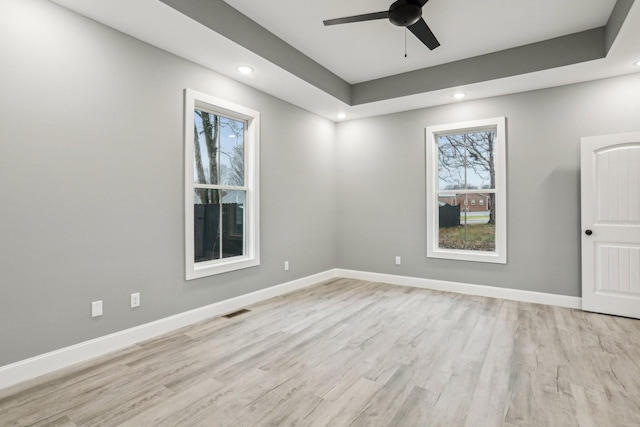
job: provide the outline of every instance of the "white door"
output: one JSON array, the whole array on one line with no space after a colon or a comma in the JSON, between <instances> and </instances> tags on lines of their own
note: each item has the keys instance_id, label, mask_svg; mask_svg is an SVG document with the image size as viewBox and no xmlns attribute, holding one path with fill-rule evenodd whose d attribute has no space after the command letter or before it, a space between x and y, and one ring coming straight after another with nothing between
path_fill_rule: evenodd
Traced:
<instances>
[{"instance_id":1,"label":"white door","mask_svg":"<svg viewBox=\"0 0 640 427\"><path fill-rule=\"evenodd\" d=\"M582 306L583 310L640 318L640 132L581 138L581 175L582 273Z\"/></svg>"}]
</instances>

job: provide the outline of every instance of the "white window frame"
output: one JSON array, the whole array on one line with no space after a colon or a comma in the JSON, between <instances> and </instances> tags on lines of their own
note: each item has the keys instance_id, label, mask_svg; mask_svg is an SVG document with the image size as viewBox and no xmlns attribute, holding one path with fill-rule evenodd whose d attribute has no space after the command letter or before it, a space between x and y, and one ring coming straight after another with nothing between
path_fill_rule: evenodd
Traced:
<instances>
[{"instance_id":1,"label":"white window frame","mask_svg":"<svg viewBox=\"0 0 640 427\"><path fill-rule=\"evenodd\" d=\"M427 251L427 257L444 259L507 264L507 214L506 203L507 199L506 176L506 119L501 117L434 126L426 127L426 167ZM487 130L495 129L496 133L495 157L496 155L495 168L496 233L495 250L491 252L483 251L444 249L439 247L439 214L438 189L439 181L438 148L437 137L441 135L464 133ZM479 189L471 189L467 190L455 190L456 194L464 194L477 193Z\"/></svg>"},{"instance_id":2,"label":"white window frame","mask_svg":"<svg viewBox=\"0 0 640 427\"><path fill-rule=\"evenodd\" d=\"M185 192L185 242L186 280L199 278L256 266L260 264L259 199L259 180L260 112L199 92L189 89L184 90L184 114ZM244 185L241 189L246 191L245 202L245 255L195 263L194 258L194 187L194 113L196 108L226 117L246 122L245 139ZM239 187L229 187L231 191Z\"/></svg>"}]
</instances>

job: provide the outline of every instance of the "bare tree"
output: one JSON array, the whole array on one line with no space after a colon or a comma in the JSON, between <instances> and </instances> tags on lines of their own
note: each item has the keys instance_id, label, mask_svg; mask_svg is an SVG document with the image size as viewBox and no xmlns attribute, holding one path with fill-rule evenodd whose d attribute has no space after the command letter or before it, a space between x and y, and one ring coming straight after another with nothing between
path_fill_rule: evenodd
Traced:
<instances>
[{"instance_id":1,"label":"bare tree","mask_svg":"<svg viewBox=\"0 0 640 427\"><path fill-rule=\"evenodd\" d=\"M198 131L196 124L194 122L194 140L196 171L199 183L217 184L219 179L218 172L218 151L220 128L220 118L216 115L196 110L195 113L201 119L202 125L202 130ZM206 189L199 189L198 191L202 204L217 204L219 199L218 195L218 191L210 191ZM204 135L208 161L209 170L208 177L211 182L207 182L207 177L203 164L200 143L200 135Z\"/></svg>"},{"instance_id":2,"label":"bare tree","mask_svg":"<svg viewBox=\"0 0 640 427\"><path fill-rule=\"evenodd\" d=\"M230 170L228 171L228 175L227 180L230 185L240 186L244 185L244 146L239 144L233 147L232 151L229 156L230 162Z\"/></svg>"},{"instance_id":3,"label":"bare tree","mask_svg":"<svg viewBox=\"0 0 640 427\"><path fill-rule=\"evenodd\" d=\"M237 143L232 146L228 151L221 151L221 155L227 156L228 164L221 163L221 176L224 176L224 180L226 185L240 186L244 186L244 128L243 123L233 119L222 118L221 125L225 132L229 131Z\"/></svg>"}]
</instances>

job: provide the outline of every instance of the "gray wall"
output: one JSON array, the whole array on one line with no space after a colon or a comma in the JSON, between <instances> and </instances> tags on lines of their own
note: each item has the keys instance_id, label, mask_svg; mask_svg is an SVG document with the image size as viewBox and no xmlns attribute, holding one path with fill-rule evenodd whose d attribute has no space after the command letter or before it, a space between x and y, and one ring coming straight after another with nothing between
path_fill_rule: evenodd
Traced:
<instances>
[{"instance_id":1,"label":"gray wall","mask_svg":"<svg viewBox=\"0 0 640 427\"><path fill-rule=\"evenodd\" d=\"M338 266L342 268L576 296L580 295L580 222L579 143L582 136L635 131L640 130L640 74L495 98L473 101L342 123L337 127L338 184ZM425 175L425 126L488 118L497 116L507 117L508 185L508 264L500 265L426 258ZM394 255L402 255L402 266L394 265Z\"/></svg>"},{"instance_id":2,"label":"gray wall","mask_svg":"<svg viewBox=\"0 0 640 427\"><path fill-rule=\"evenodd\" d=\"M232 297L331 269L336 266L335 124L77 15L44 0L3 0L0 4L0 324L0 366L66 346ZM262 112L261 267L186 282L184 278L183 171L183 89L189 87ZM90 301L104 300L104 317L90 318ZM129 293L141 291L142 307L129 309ZM283 271L283 260L290 260L291 271Z\"/></svg>"}]
</instances>

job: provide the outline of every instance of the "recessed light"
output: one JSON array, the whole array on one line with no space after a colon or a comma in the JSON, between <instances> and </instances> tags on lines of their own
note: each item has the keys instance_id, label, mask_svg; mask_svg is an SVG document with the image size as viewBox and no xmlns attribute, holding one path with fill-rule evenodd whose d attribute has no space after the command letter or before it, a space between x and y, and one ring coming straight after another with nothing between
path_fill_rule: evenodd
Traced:
<instances>
[{"instance_id":1,"label":"recessed light","mask_svg":"<svg viewBox=\"0 0 640 427\"><path fill-rule=\"evenodd\" d=\"M344 113L338 113L337 116L337 118L341 120L345 118L346 118L346 114Z\"/></svg>"},{"instance_id":2,"label":"recessed light","mask_svg":"<svg viewBox=\"0 0 640 427\"><path fill-rule=\"evenodd\" d=\"M452 95L453 98L456 99L460 100L466 97L466 93L460 92L459 92Z\"/></svg>"},{"instance_id":3,"label":"recessed light","mask_svg":"<svg viewBox=\"0 0 640 427\"><path fill-rule=\"evenodd\" d=\"M252 67L244 65L241 65L236 68L239 73L247 75L250 74L255 70Z\"/></svg>"},{"instance_id":4,"label":"recessed light","mask_svg":"<svg viewBox=\"0 0 640 427\"><path fill-rule=\"evenodd\" d=\"M636 61L633 65L639 67L640 67L640 60Z\"/></svg>"}]
</instances>

